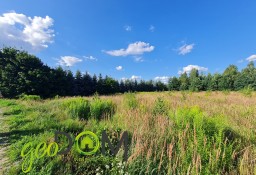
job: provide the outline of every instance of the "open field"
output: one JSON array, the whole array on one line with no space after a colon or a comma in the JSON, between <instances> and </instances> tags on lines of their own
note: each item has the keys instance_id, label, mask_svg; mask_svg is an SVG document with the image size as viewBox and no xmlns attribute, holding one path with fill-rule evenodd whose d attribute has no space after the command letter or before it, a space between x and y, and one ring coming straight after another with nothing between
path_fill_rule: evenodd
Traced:
<instances>
[{"instance_id":1,"label":"open field","mask_svg":"<svg viewBox=\"0 0 256 175\"><path fill-rule=\"evenodd\" d=\"M9 128L0 130L1 142L7 141L9 146L6 152L9 161L6 174L23 174L21 165L27 161L19 154L26 143L31 142L35 148L42 140L48 144L54 141L54 131L61 131L71 133L75 136L86 129L93 132L100 138L102 130L106 130L112 143L116 143L123 131L127 131L129 136L128 162L122 162L123 149L119 151L116 157L108 156L102 156L99 151L94 155L85 157L78 154L73 147L69 153L64 156L44 157L39 159L34 157L31 171L25 174L37 175L64 174L74 174L78 175L87 174L185 174L256 174L256 93L246 94L238 92L153 92L151 93L128 93L123 95L64 98L59 98L44 100L29 97L17 100L0 99L0 109L4 112L0 122L2 127ZM65 145L64 139L60 146ZM83 157L83 161L76 161Z\"/></svg>"}]
</instances>

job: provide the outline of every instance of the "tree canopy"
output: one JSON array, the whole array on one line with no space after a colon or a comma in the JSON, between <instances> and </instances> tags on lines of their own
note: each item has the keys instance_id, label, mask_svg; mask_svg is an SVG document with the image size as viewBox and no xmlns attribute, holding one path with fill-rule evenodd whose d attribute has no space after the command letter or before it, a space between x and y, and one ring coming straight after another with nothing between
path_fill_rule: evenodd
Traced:
<instances>
[{"instance_id":1,"label":"tree canopy","mask_svg":"<svg viewBox=\"0 0 256 175\"><path fill-rule=\"evenodd\" d=\"M231 65L221 74L217 73L208 75L200 74L198 70L194 69L188 74L186 72L177 77L170 78L168 84L165 84L159 81L157 82L151 80L147 81L142 80L138 82L130 79L118 81L108 76L103 77L101 74L97 75L91 75L88 73L83 74L79 71L76 72L74 76L70 70L65 70L61 67L51 68L43 63L40 59L33 55L29 54L25 51L21 51L14 48L7 47L0 50L0 94L4 97L9 98L13 98L23 94L34 95L39 95L44 98L59 96L90 96L97 92L97 93L106 95L109 94L140 91L154 91L179 90L202 91L210 90L214 91L221 90L239 90L248 87L256 90L256 69L253 62L250 62L240 73L235 65Z\"/></svg>"}]
</instances>

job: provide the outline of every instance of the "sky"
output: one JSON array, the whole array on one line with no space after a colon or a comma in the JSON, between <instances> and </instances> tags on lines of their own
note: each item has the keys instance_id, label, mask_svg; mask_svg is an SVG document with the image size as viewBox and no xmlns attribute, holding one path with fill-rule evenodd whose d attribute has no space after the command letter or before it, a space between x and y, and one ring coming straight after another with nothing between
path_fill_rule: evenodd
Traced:
<instances>
[{"instance_id":1,"label":"sky","mask_svg":"<svg viewBox=\"0 0 256 175\"><path fill-rule=\"evenodd\" d=\"M135 0L77 0L73 1L63 0L1 0L0 7L0 47L10 46L25 50L37 56L47 65L54 68L58 66L71 70L75 73L78 70L92 74L108 75L118 80L129 79L159 80L166 82L169 77L176 76L184 72L190 72L194 67L204 74L222 72L231 64L237 65L240 70L246 66L248 62L256 60L256 0L237 1L207 0Z\"/></svg>"}]
</instances>

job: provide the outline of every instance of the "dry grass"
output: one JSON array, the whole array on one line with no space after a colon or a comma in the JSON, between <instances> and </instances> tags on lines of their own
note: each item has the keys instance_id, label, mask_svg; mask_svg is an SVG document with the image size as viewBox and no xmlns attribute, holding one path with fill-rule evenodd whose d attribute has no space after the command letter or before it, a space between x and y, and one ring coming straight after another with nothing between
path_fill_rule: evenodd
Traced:
<instances>
[{"instance_id":1,"label":"dry grass","mask_svg":"<svg viewBox=\"0 0 256 175\"><path fill-rule=\"evenodd\" d=\"M139 103L139 107L134 110L127 110L122 102L123 100L123 96L107 96L102 98L110 98L117 104L119 104L117 110L118 117L115 118L115 122L124 129L133 133L132 143L133 147L129 162L134 162L138 158L144 157L147 161L147 171L150 164L157 164L157 170L159 173L161 169L168 169L168 173L176 174L178 166L182 165L183 157L186 157L188 140L194 137L194 152L189 165L186 171L187 174L200 174L202 167L201 156L197 151L197 149L203 149L197 147L197 140L196 131L192 134L187 132L188 128L192 126L187 125L185 130L181 131L176 139L171 135L172 131L173 123L167 116L159 116L153 117L151 111L154 105L155 100L159 97L163 98L167 103L171 114L175 114L177 109L188 108L198 106L204 113L208 117L213 117L218 116L222 118L234 132L246 141L247 148L245 147L241 150L234 150L232 156L235 162L239 154L240 158L238 165L240 170L228 170L223 169L222 172L228 172L232 174L254 174L256 170L255 137L256 127L256 93L252 97L248 97L236 92L231 92L228 94L221 92L200 92L196 93L182 92L164 92L162 93L138 93L136 97ZM222 145L214 145L208 164L213 168L218 168L218 163L217 161L226 156L221 147ZM174 151L175 142L179 142L181 149L178 153ZM169 162L163 163L163 157L169 157ZM207 141L206 136L204 139L205 145ZM228 141L227 139L223 143L224 146Z\"/></svg>"},{"instance_id":2,"label":"dry grass","mask_svg":"<svg viewBox=\"0 0 256 175\"><path fill-rule=\"evenodd\" d=\"M224 93L222 92L200 92L196 93L186 92L154 92L150 93L136 93L135 97L136 103L132 105L131 109L127 103L127 98L134 98L134 96L119 95L107 96L101 96L100 99L110 99L116 106L116 114L111 118L109 117L99 121L91 120L85 121L73 120L59 107L62 102L71 98L62 98L53 100L37 101L19 101L18 103L24 106L38 107L34 112L36 116L42 112L53 113L56 121L62 122L68 120L72 123L79 129L83 127L92 129L107 128L121 128L122 131L127 131L132 135L127 169L130 174L237 174L256 174L256 113L256 93L249 97L237 92ZM164 109L166 113L158 114L156 109L153 113L153 110L156 106ZM91 101L92 97L87 98Z\"/></svg>"}]
</instances>

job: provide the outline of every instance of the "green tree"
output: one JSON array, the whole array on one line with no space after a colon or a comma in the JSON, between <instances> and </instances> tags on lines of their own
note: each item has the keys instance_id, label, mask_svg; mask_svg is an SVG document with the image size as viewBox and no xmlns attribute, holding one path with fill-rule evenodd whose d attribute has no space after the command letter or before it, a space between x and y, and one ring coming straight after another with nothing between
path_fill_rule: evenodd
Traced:
<instances>
[{"instance_id":1,"label":"green tree","mask_svg":"<svg viewBox=\"0 0 256 175\"><path fill-rule=\"evenodd\" d=\"M48 76L52 70L47 66L42 63L40 59L32 55L31 55L24 51L20 51L13 48L3 48L0 52L0 64L1 74L0 90L4 97L15 97L23 93L27 94L36 95L38 94L44 97L48 97L50 94L50 82L49 78L52 76Z\"/></svg>"},{"instance_id":2,"label":"green tree","mask_svg":"<svg viewBox=\"0 0 256 175\"><path fill-rule=\"evenodd\" d=\"M238 74L236 79L234 83L235 89L238 90L243 89L245 87L249 87L247 86L254 88L252 89L256 90L256 69L253 62L250 62L245 69L242 70L241 73Z\"/></svg>"},{"instance_id":3,"label":"green tree","mask_svg":"<svg viewBox=\"0 0 256 175\"><path fill-rule=\"evenodd\" d=\"M82 90L82 95L84 96L88 96L93 94L93 80L91 76L90 76L88 72L86 72L82 77L82 85L83 89Z\"/></svg>"},{"instance_id":4,"label":"green tree","mask_svg":"<svg viewBox=\"0 0 256 175\"><path fill-rule=\"evenodd\" d=\"M190 83L189 80L187 73L186 72L180 75L182 76L179 77L180 85L180 90L188 90L189 88Z\"/></svg>"},{"instance_id":5,"label":"green tree","mask_svg":"<svg viewBox=\"0 0 256 175\"><path fill-rule=\"evenodd\" d=\"M231 65L227 68L226 68L224 72L220 81L219 86L221 90L235 90L234 82L235 82L239 72L238 73L238 69L237 66L233 65Z\"/></svg>"},{"instance_id":6,"label":"green tree","mask_svg":"<svg viewBox=\"0 0 256 175\"><path fill-rule=\"evenodd\" d=\"M202 88L202 84L201 80L199 76L199 71L196 69L192 69L190 73L189 80L190 84L189 86L189 90L194 91L200 91Z\"/></svg>"},{"instance_id":7,"label":"green tree","mask_svg":"<svg viewBox=\"0 0 256 175\"><path fill-rule=\"evenodd\" d=\"M181 86L180 80L176 77L173 77L169 79L168 88L169 90L173 90L176 91L180 90L180 86Z\"/></svg>"},{"instance_id":8,"label":"green tree","mask_svg":"<svg viewBox=\"0 0 256 175\"><path fill-rule=\"evenodd\" d=\"M75 83L74 89L75 87L74 91L74 95L79 96L83 95L84 87L83 81L82 78L82 73L79 71L77 71L75 75L75 79L74 83Z\"/></svg>"}]
</instances>

